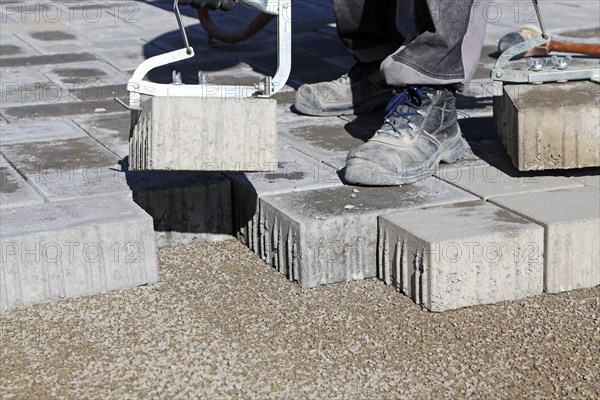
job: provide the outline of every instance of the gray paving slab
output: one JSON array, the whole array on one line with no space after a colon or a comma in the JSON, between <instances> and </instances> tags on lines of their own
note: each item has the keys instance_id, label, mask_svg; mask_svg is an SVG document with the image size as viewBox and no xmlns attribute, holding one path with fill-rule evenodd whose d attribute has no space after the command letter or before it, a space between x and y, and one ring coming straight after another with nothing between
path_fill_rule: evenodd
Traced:
<instances>
[{"instance_id":1,"label":"gray paving slab","mask_svg":"<svg viewBox=\"0 0 600 400\"><path fill-rule=\"evenodd\" d=\"M82 115L119 112L123 111L123 107L112 99L105 99L86 101L65 101L63 91L60 98L61 102L52 102L45 104L40 104L16 106L9 106L3 109L2 113L9 122L15 123L27 120L32 121L38 119L53 119L57 118L62 119L66 117Z\"/></svg>"},{"instance_id":2,"label":"gray paving slab","mask_svg":"<svg viewBox=\"0 0 600 400\"><path fill-rule=\"evenodd\" d=\"M259 244L260 230L259 222L260 204L259 198L270 195L332 187L341 186L342 184L337 170L308 156L289 146L280 145L278 153L278 163L274 163L269 172L226 174L232 182L232 191L234 215L233 220L235 234L240 241L249 246L256 254L260 252Z\"/></svg>"},{"instance_id":3,"label":"gray paving slab","mask_svg":"<svg viewBox=\"0 0 600 400\"><path fill-rule=\"evenodd\" d=\"M45 82L50 82L50 80L40 72L38 67L24 67L20 66L10 67L5 67L3 64L0 68L1 81L3 90L9 90L10 85L15 84L19 85L24 83Z\"/></svg>"},{"instance_id":4,"label":"gray paving slab","mask_svg":"<svg viewBox=\"0 0 600 400\"><path fill-rule=\"evenodd\" d=\"M477 201L423 209L399 211L379 217L378 263L380 278L425 308L438 312L469 306L494 303L537 295L543 292L543 271L544 231L542 227L506 210L481 201Z\"/></svg>"},{"instance_id":5,"label":"gray paving slab","mask_svg":"<svg viewBox=\"0 0 600 400\"><path fill-rule=\"evenodd\" d=\"M3 128L0 137L0 144L3 145L18 143L26 143L51 141L57 139L62 139L79 138L87 135L83 130L70 120L52 120L50 121L41 121L22 123L11 123Z\"/></svg>"},{"instance_id":6,"label":"gray paving slab","mask_svg":"<svg viewBox=\"0 0 600 400\"><path fill-rule=\"evenodd\" d=\"M74 118L74 122L91 136L122 158L126 157L129 153L129 142L130 116L130 112L115 113L104 115L87 115Z\"/></svg>"},{"instance_id":7,"label":"gray paving slab","mask_svg":"<svg viewBox=\"0 0 600 400\"><path fill-rule=\"evenodd\" d=\"M68 133L61 137L57 134L53 135L52 133L39 135L35 140L26 140L15 142L1 143L0 150L4 155L19 171L27 176L33 184L41 177L52 180L69 174L73 171L82 170L94 170L98 167L118 166L119 157L80 130ZM53 137L51 141L44 138Z\"/></svg>"},{"instance_id":8,"label":"gray paving slab","mask_svg":"<svg viewBox=\"0 0 600 400\"><path fill-rule=\"evenodd\" d=\"M372 188L346 186L266 196L260 200L259 232L256 241L260 240L260 257L304 288L314 287L325 284L364 279L376 276L377 217L387 212L403 209L417 208L475 200L473 196L435 178L431 178L411 185L400 187Z\"/></svg>"},{"instance_id":9,"label":"gray paving slab","mask_svg":"<svg viewBox=\"0 0 600 400\"><path fill-rule=\"evenodd\" d=\"M596 174L584 175L579 175L574 177L573 179L574 179L586 185L586 186L590 186L598 188L600 188L600 172Z\"/></svg>"},{"instance_id":10,"label":"gray paving slab","mask_svg":"<svg viewBox=\"0 0 600 400\"><path fill-rule=\"evenodd\" d=\"M121 71L126 71L136 69L143 61L152 56L164 53L165 52L156 47L149 44L140 45L136 48L114 50L114 48L110 49L94 49L94 53L99 57L114 67Z\"/></svg>"},{"instance_id":11,"label":"gray paving slab","mask_svg":"<svg viewBox=\"0 0 600 400\"><path fill-rule=\"evenodd\" d=\"M6 209L43 203L45 201L8 162L4 157L0 156L0 209Z\"/></svg>"},{"instance_id":12,"label":"gray paving slab","mask_svg":"<svg viewBox=\"0 0 600 400\"><path fill-rule=\"evenodd\" d=\"M14 58L18 58L31 56L35 56L40 54L40 52L36 50L23 41L11 34L2 34L1 38L0 51L0 57L3 67L5 62L9 62L10 59Z\"/></svg>"},{"instance_id":13,"label":"gray paving slab","mask_svg":"<svg viewBox=\"0 0 600 400\"><path fill-rule=\"evenodd\" d=\"M41 30L26 32L14 33L17 37L39 52L44 54L59 53L67 53L78 47L80 43L85 43L87 37L82 35L78 35L71 30L66 30L57 25L56 26L47 30Z\"/></svg>"},{"instance_id":14,"label":"gray paving slab","mask_svg":"<svg viewBox=\"0 0 600 400\"><path fill-rule=\"evenodd\" d=\"M589 81L551 83L540 85L504 85L504 95L494 97L494 111L497 130L515 166L521 171L559 169L568 169L600 166L600 131L598 124L600 117L600 93L597 89L597 84ZM600 68L598 60L579 60L580 65L585 61L585 65L595 68Z\"/></svg>"},{"instance_id":15,"label":"gray paving slab","mask_svg":"<svg viewBox=\"0 0 600 400\"><path fill-rule=\"evenodd\" d=\"M2 255L0 266L0 309L69 297L80 296L156 282L158 278L156 251L151 217L130 200L109 202L104 199L87 199L80 201L63 202L16 208L12 210L0 210L3 228L0 234Z\"/></svg>"},{"instance_id":16,"label":"gray paving slab","mask_svg":"<svg viewBox=\"0 0 600 400\"><path fill-rule=\"evenodd\" d=\"M543 226L545 230L545 253L544 291L553 293L581 288L592 287L600 284L600 191L594 187L582 187L560 190L499 197L494 198L489 201Z\"/></svg>"},{"instance_id":17,"label":"gray paving slab","mask_svg":"<svg viewBox=\"0 0 600 400\"><path fill-rule=\"evenodd\" d=\"M131 170L211 171L260 171L277 160L276 102L271 99L245 99L225 98L161 97L155 96L145 101L130 140L129 163Z\"/></svg>"},{"instance_id":18,"label":"gray paving slab","mask_svg":"<svg viewBox=\"0 0 600 400\"><path fill-rule=\"evenodd\" d=\"M583 184L575 180L560 176L546 176L538 174L521 173L511 166L504 166L500 168L491 165L483 166L474 166L470 165L457 169L448 169L440 171L437 176L446 181L486 200L496 197L514 194L521 194L560 189L573 188L581 187Z\"/></svg>"},{"instance_id":19,"label":"gray paving slab","mask_svg":"<svg viewBox=\"0 0 600 400\"><path fill-rule=\"evenodd\" d=\"M37 55L13 57L5 59L2 56L2 67L6 68L23 67L27 66L46 65L53 64L51 65L70 63L91 61L98 60L94 54L87 52L83 52L81 53L70 53L46 55Z\"/></svg>"},{"instance_id":20,"label":"gray paving slab","mask_svg":"<svg viewBox=\"0 0 600 400\"><path fill-rule=\"evenodd\" d=\"M337 117L310 117L288 114L282 122L280 118L284 112L278 109L279 134L281 139L300 151L335 168L341 169L345 164L346 156L349 150L363 143L371 137L373 133L359 126Z\"/></svg>"},{"instance_id":21,"label":"gray paving slab","mask_svg":"<svg viewBox=\"0 0 600 400\"><path fill-rule=\"evenodd\" d=\"M64 65L53 65L41 67L40 72L53 82L69 88L94 87L126 83L129 77L106 63L98 61L89 61L66 66Z\"/></svg>"}]
</instances>

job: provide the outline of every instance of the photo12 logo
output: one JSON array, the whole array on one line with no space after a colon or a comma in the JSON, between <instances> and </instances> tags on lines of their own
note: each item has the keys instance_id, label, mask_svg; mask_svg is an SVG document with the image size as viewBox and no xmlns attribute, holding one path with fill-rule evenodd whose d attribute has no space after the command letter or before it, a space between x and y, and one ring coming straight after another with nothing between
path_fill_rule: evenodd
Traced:
<instances>
[{"instance_id":1,"label":"photo12 logo","mask_svg":"<svg viewBox=\"0 0 600 400\"><path fill-rule=\"evenodd\" d=\"M139 4L134 1L121 1L107 2L85 1L48 2L30 1L6 3L2 8L2 24L11 21L25 23L31 22L40 23L72 23L77 21L81 21L89 23L97 23L102 21L116 23L138 23Z\"/></svg>"}]
</instances>

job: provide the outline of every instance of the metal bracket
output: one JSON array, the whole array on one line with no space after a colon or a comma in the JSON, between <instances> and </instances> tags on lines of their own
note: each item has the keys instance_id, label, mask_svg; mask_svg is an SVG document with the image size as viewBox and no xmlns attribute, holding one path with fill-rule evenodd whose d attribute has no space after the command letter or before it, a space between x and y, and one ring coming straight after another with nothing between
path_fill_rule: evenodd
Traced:
<instances>
[{"instance_id":1,"label":"metal bracket","mask_svg":"<svg viewBox=\"0 0 600 400\"><path fill-rule=\"evenodd\" d=\"M202 81L200 85L172 84L158 84L144 79L152 69L186 59L194 57L194 50L189 45L179 10L179 0L174 0L174 10L181 31L184 44L184 48L149 58L140 64L127 84L127 89L130 93L130 99L128 108L135 110L139 109L141 94L156 96L222 98L238 98L267 97L271 96L283 88L291 71L291 0L242 0L242 4L273 14L278 15L278 42L277 46L278 58L278 65L275 75L255 85L212 85ZM270 86L265 88L265 83Z\"/></svg>"}]
</instances>

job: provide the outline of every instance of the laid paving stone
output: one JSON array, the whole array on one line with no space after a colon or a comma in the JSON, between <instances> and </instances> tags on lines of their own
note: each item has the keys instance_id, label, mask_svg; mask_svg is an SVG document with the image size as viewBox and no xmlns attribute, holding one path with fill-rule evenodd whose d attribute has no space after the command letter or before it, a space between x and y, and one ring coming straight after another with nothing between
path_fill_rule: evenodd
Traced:
<instances>
[{"instance_id":1,"label":"laid paving stone","mask_svg":"<svg viewBox=\"0 0 600 400\"><path fill-rule=\"evenodd\" d=\"M86 136L85 132L74 123L68 120L53 120L49 121L41 121L22 123L13 123L8 125L2 129L1 145L5 145L17 143L25 143L51 141L58 139L63 139L78 138Z\"/></svg>"},{"instance_id":2,"label":"laid paving stone","mask_svg":"<svg viewBox=\"0 0 600 400\"><path fill-rule=\"evenodd\" d=\"M114 67L121 71L126 71L135 69L146 59L155 55L162 54L164 51L154 46L147 44L142 45L142 42L138 48L128 49L121 49L117 52L113 49L99 50L94 48L94 53L99 57Z\"/></svg>"},{"instance_id":3,"label":"laid paving stone","mask_svg":"<svg viewBox=\"0 0 600 400\"><path fill-rule=\"evenodd\" d=\"M233 233L232 222L232 204L231 185L230 181L220 174L212 173L168 172L156 172L129 172L126 177L133 194L133 199L138 205L153 217L157 243L158 247L170 246L182 243L189 243L195 241L210 241L230 238Z\"/></svg>"},{"instance_id":4,"label":"laid paving stone","mask_svg":"<svg viewBox=\"0 0 600 400\"><path fill-rule=\"evenodd\" d=\"M278 129L281 140L314 158L338 169L344 168L348 151L366 141L373 133L361 127L349 123L341 118L333 117L319 117L321 118L299 116L292 114L280 119L282 112L278 110Z\"/></svg>"},{"instance_id":5,"label":"laid paving stone","mask_svg":"<svg viewBox=\"0 0 600 400\"><path fill-rule=\"evenodd\" d=\"M119 158L96 141L83 133L81 136L68 138L57 138L51 141L33 141L17 143L2 144L0 148L5 157L33 182L43 181L42 177L51 180L69 175L73 171L86 170L93 174L98 167L117 166Z\"/></svg>"},{"instance_id":6,"label":"laid paving stone","mask_svg":"<svg viewBox=\"0 0 600 400\"><path fill-rule=\"evenodd\" d=\"M129 142L130 116L130 112L123 112L119 113L114 113L106 115L87 115L80 117L74 118L74 122L91 136L115 153L124 159L129 153Z\"/></svg>"},{"instance_id":7,"label":"laid paving stone","mask_svg":"<svg viewBox=\"0 0 600 400\"><path fill-rule=\"evenodd\" d=\"M572 179L574 179L586 185L586 186L590 186L598 188L600 188L600 172L597 173L599 174L591 175L586 175L576 176Z\"/></svg>"},{"instance_id":8,"label":"laid paving stone","mask_svg":"<svg viewBox=\"0 0 600 400\"><path fill-rule=\"evenodd\" d=\"M506 210L480 201L414 210L406 210L379 216L378 275L386 284L391 285L420 305L432 311L439 312L464 307L519 299L543 293L543 263L544 233L542 227Z\"/></svg>"},{"instance_id":9,"label":"laid paving stone","mask_svg":"<svg viewBox=\"0 0 600 400\"><path fill-rule=\"evenodd\" d=\"M232 191L234 215L233 221L234 231L237 238L255 252L260 253L260 237L263 233L259 224L260 204L259 199L265 196L300 191L339 186L343 185L336 170L312 158L289 146L283 146L278 149L278 162L272 165L269 172L226 174L232 182Z\"/></svg>"},{"instance_id":10,"label":"laid paving stone","mask_svg":"<svg viewBox=\"0 0 600 400\"><path fill-rule=\"evenodd\" d=\"M569 178L558 176L546 176L535 174L518 172L514 167L506 165L497 168L491 165L484 166L468 165L458 169L451 170L449 169L438 171L437 176L446 181L486 200L499 196L515 194L532 193L557 189L570 188L576 188L582 186L581 183Z\"/></svg>"},{"instance_id":11,"label":"laid paving stone","mask_svg":"<svg viewBox=\"0 0 600 400\"><path fill-rule=\"evenodd\" d=\"M66 102L19 106L11 106L3 109L3 115L11 122L20 122L24 120L31 120L45 118L63 118L67 116L73 116L100 113L110 113L123 111L123 107L113 100L108 100L72 102Z\"/></svg>"},{"instance_id":12,"label":"laid paving stone","mask_svg":"<svg viewBox=\"0 0 600 400\"><path fill-rule=\"evenodd\" d=\"M156 251L151 217L131 201L119 201L109 202L104 199L86 199L84 200L54 203L17 208L13 210L0 210L2 229L0 233L0 309L64 298L87 295L157 282L158 278Z\"/></svg>"},{"instance_id":13,"label":"laid paving stone","mask_svg":"<svg viewBox=\"0 0 600 400\"><path fill-rule=\"evenodd\" d=\"M12 57L6 59L2 58L2 68L8 68L44 65L52 65L70 63L92 61L98 60L95 55L87 52L82 53L70 53L46 55L35 55L27 57Z\"/></svg>"},{"instance_id":14,"label":"laid paving stone","mask_svg":"<svg viewBox=\"0 0 600 400\"><path fill-rule=\"evenodd\" d=\"M346 186L266 196L260 200L259 233L260 257L305 289L325 284L371 278L377 275L376 249L377 245L377 217L391 211L477 200L473 196L435 178L431 178L411 185L392 187L375 188Z\"/></svg>"},{"instance_id":15,"label":"laid paving stone","mask_svg":"<svg viewBox=\"0 0 600 400\"><path fill-rule=\"evenodd\" d=\"M0 58L2 61L2 66L5 67L11 66L10 61L11 58L20 58L22 57L39 55L40 53L22 41L11 35L2 35L2 42L0 45Z\"/></svg>"},{"instance_id":16,"label":"laid paving stone","mask_svg":"<svg viewBox=\"0 0 600 400\"><path fill-rule=\"evenodd\" d=\"M129 77L107 64L99 61L90 61L67 66L63 65L54 66L56 65L42 67L39 70L53 82L69 88L96 87L101 86L122 84L127 82Z\"/></svg>"},{"instance_id":17,"label":"laid paving stone","mask_svg":"<svg viewBox=\"0 0 600 400\"><path fill-rule=\"evenodd\" d=\"M31 32L26 32L14 33L17 37L39 52L44 54L61 53L67 53L77 48L80 43L84 43L87 38L84 36L75 34L73 31L66 31L63 26L61 30L59 25L55 24L49 30L38 30Z\"/></svg>"},{"instance_id":18,"label":"laid paving stone","mask_svg":"<svg viewBox=\"0 0 600 400\"><path fill-rule=\"evenodd\" d=\"M545 230L545 257L544 290L552 293L581 288L593 287L600 284L600 191L594 187L575 188L510 196L496 197L489 201L543 226Z\"/></svg>"},{"instance_id":19,"label":"laid paving stone","mask_svg":"<svg viewBox=\"0 0 600 400\"><path fill-rule=\"evenodd\" d=\"M27 177L30 183L50 202L79 199L86 197L111 196L114 200L115 196L124 197L131 197L131 189L129 186L124 172L117 166L110 167L106 166L89 166L91 167L80 169L76 167L48 168L44 170L27 173Z\"/></svg>"},{"instance_id":20,"label":"laid paving stone","mask_svg":"<svg viewBox=\"0 0 600 400\"><path fill-rule=\"evenodd\" d=\"M43 203L44 199L29 185L23 177L19 175L4 157L0 156L0 209L5 209L31 205L36 204Z\"/></svg>"},{"instance_id":21,"label":"laid paving stone","mask_svg":"<svg viewBox=\"0 0 600 400\"><path fill-rule=\"evenodd\" d=\"M3 91L10 90L11 85L15 84L20 85L25 83L46 82L51 82L48 78L40 72L38 67L5 67L2 62L0 69L0 73Z\"/></svg>"}]
</instances>

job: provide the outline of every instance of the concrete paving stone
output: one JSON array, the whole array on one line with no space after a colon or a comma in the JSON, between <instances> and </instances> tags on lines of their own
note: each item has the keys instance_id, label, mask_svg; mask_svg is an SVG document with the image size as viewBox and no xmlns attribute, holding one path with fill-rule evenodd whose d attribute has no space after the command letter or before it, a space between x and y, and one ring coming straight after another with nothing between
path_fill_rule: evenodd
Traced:
<instances>
[{"instance_id":1,"label":"concrete paving stone","mask_svg":"<svg viewBox=\"0 0 600 400\"><path fill-rule=\"evenodd\" d=\"M391 211L477 200L474 196L434 178L401 187L370 188L345 186L267 196L260 199L259 236L253 240L260 241L260 257L305 289L325 284L365 279L377 276L376 248L377 244L377 217Z\"/></svg>"},{"instance_id":2,"label":"concrete paving stone","mask_svg":"<svg viewBox=\"0 0 600 400\"><path fill-rule=\"evenodd\" d=\"M0 93L1 99L1 106L4 108L8 107L37 106L43 104L54 104L58 102L63 102L74 101L75 99L68 90L43 78L45 80L41 82L2 82L2 86L4 90Z\"/></svg>"},{"instance_id":3,"label":"concrete paving stone","mask_svg":"<svg viewBox=\"0 0 600 400\"><path fill-rule=\"evenodd\" d=\"M156 47L145 43L144 45L137 48L127 49L121 49L117 51L113 49L108 49L102 50L94 49L94 53L99 57L115 68L123 72L136 69L143 61L150 57L164 53L165 52Z\"/></svg>"},{"instance_id":4,"label":"concrete paving stone","mask_svg":"<svg viewBox=\"0 0 600 400\"><path fill-rule=\"evenodd\" d=\"M119 166L91 166L81 169L76 166L56 167L52 166L42 170L27 171L26 175L29 181L44 198L51 202L102 196L109 196L118 198L114 196L131 197L131 189L128 183L125 172L121 170Z\"/></svg>"},{"instance_id":5,"label":"concrete paving stone","mask_svg":"<svg viewBox=\"0 0 600 400\"><path fill-rule=\"evenodd\" d=\"M50 182L59 181L70 175L73 171L84 170L88 171L90 176L94 176L98 167L118 167L119 157L80 130L70 134L65 132L51 133L34 137L26 137L20 142L1 143L0 149L4 155L22 174L26 175L31 183L35 185L39 182ZM43 140L44 137L52 137L52 140Z\"/></svg>"},{"instance_id":6,"label":"concrete paving stone","mask_svg":"<svg viewBox=\"0 0 600 400\"><path fill-rule=\"evenodd\" d=\"M40 55L40 53L36 50L21 40L16 37L12 35L1 35L0 52L0 58L2 61L2 66L10 66L10 64L6 65L13 58L21 58Z\"/></svg>"},{"instance_id":7,"label":"concrete paving stone","mask_svg":"<svg viewBox=\"0 0 600 400\"><path fill-rule=\"evenodd\" d=\"M48 83L50 82L48 78L40 72L39 67L4 67L4 64L0 69L0 73L3 92L9 90L12 85L20 85L26 83L43 82Z\"/></svg>"},{"instance_id":8,"label":"concrete paving stone","mask_svg":"<svg viewBox=\"0 0 600 400\"><path fill-rule=\"evenodd\" d=\"M130 112L115 113L104 115L87 115L74 118L73 121L91 136L118 155L123 158L127 157L129 153L129 140L130 118L131 120Z\"/></svg>"},{"instance_id":9,"label":"concrete paving stone","mask_svg":"<svg viewBox=\"0 0 600 400\"><path fill-rule=\"evenodd\" d=\"M231 182L222 175L215 173L169 172L127 172L127 180L133 192L133 199L142 208L153 217L157 243L158 247L170 246L197 241L210 241L230 238L233 233L232 221L233 217L232 205Z\"/></svg>"},{"instance_id":10,"label":"concrete paving stone","mask_svg":"<svg viewBox=\"0 0 600 400\"><path fill-rule=\"evenodd\" d=\"M517 194L533 193L543 191L581 187L583 184L567 177L525 173L520 172L510 165L496 166L489 165L483 166L476 166L471 165L461 168L459 173L451 174L449 170L444 173L436 175L446 181L486 200L496 197ZM458 172L453 170L452 173Z\"/></svg>"},{"instance_id":11,"label":"concrete paving stone","mask_svg":"<svg viewBox=\"0 0 600 400\"><path fill-rule=\"evenodd\" d=\"M2 256L0 262L0 308L8 308L21 305L44 302L62 298L80 296L152 283L158 280L156 252L151 218L131 201L109 201L97 198L24 207L11 210L0 210L3 228L0 234Z\"/></svg>"},{"instance_id":12,"label":"concrete paving stone","mask_svg":"<svg viewBox=\"0 0 600 400\"><path fill-rule=\"evenodd\" d=\"M500 197L493 198L489 201L543 226L545 230L545 256L544 291L553 293L581 288L593 287L600 284L600 192L597 187L584 187Z\"/></svg>"},{"instance_id":13,"label":"concrete paving stone","mask_svg":"<svg viewBox=\"0 0 600 400\"><path fill-rule=\"evenodd\" d=\"M497 139L498 137L494 124L492 115L486 116L472 116L467 114L459 115L459 124L464 138L470 141L475 141Z\"/></svg>"},{"instance_id":14,"label":"concrete paving stone","mask_svg":"<svg viewBox=\"0 0 600 400\"><path fill-rule=\"evenodd\" d=\"M285 112L278 111L279 134L281 139L300 151L335 168L343 168L348 151L369 139L373 133L356 124L350 123L343 119L335 117L307 117Z\"/></svg>"},{"instance_id":15,"label":"concrete paving stone","mask_svg":"<svg viewBox=\"0 0 600 400\"><path fill-rule=\"evenodd\" d=\"M2 58L2 67L4 68L21 67L43 65L50 65L81 62L92 61L98 60L94 54L87 52L81 53L68 53L62 54L40 55L35 55L24 57L14 57L6 59Z\"/></svg>"},{"instance_id":16,"label":"concrete paving stone","mask_svg":"<svg viewBox=\"0 0 600 400\"><path fill-rule=\"evenodd\" d=\"M423 209L401 211L379 216L378 265L378 276L420 305L432 311L438 312L470 306L495 303L508 300L514 300L541 294L543 290L543 228L519 216L485 202L477 201Z\"/></svg>"},{"instance_id":17,"label":"concrete paving stone","mask_svg":"<svg viewBox=\"0 0 600 400\"><path fill-rule=\"evenodd\" d=\"M78 35L71 30L68 30L57 25L47 30L40 30L25 32L15 33L16 36L23 41L39 52L44 54L61 53L67 53L77 48L82 43L86 42L87 37L80 35Z\"/></svg>"},{"instance_id":18,"label":"concrete paving stone","mask_svg":"<svg viewBox=\"0 0 600 400\"><path fill-rule=\"evenodd\" d=\"M24 123L13 123L8 125L2 129L1 140L1 145L20 143L42 142L51 141L58 139L65 139L85 137L87 133L70 120L52 120L50 121L44 121Z\"/></svg>"},{"instance_id":19,"label":"concrete paving stone","mask_svg":"<svg viewBox=\"0 0 600 400\"><path fill-rule=\"evenodd\" d=\"M129 162L130 170L241 171L259 171L277 161L276 102L271 99L234 99L175 97L152 97L143 104L138 122L134 128L130 141ZM185 115L185 119L177 117Z\"/></svg>"},{"instance_id":20,"label":"concrete paving stone","mask_svg":"<svg viewBox=\"0 0 600 400\"><path fill-rule=\"evenodd\" d=\"M3 114L9 122L19 122L25 120L63 118L67 116L71 116L118 112L123 111L123 107L113 100L100 100L98 101L89 101L65 102L18 106L10 106L3 109Z\"/></svg>"},{"instance_id":21,"label":"concrete paving stone","mask_svg":"<svg viewBox=\"0 0 600 400\"><path fill-rule=\"evenodd\" d=\"M5 209L31 205L45 202L44 200L8 162L4 157L0 156L0 209Z\"/></svg>"},{"instance_id":22,"label":"concrete paving stone","mask_svg":"<svg viewBox=\"0 0 600 400\"><path fill-rule=\"evenodd\" d=\"M69 88L84 88L122 84L127 82L129 77L106 63L97 61L90 61L71 66L49 66L41 67L39 70L53 82Z\"/></svg>"},{"instance_id":23,"label":"concrete paving stone","mask_svg":"<svg viewBox=\"0 0 600 400\"><path fill-rule=\"evenodd\" d=\"M541 85L504 85L504 95L494 97L494 112L497 130L515 166L522 171L532 170L565 169L600 166L600 131L599 127L600 113L600 93L597 89L597 84L589 81L553 83ZM590 66L599 67L598 60L587 60Z\"/></svg>"},{"instance_id":24,"label":"concrete paving stone","mask_svg":"<svg viewBox=\"0 0 600 400\"><path fill-rule=\"evenodd\" d=\"M331 187L342 186L337 170L312 158L289 146L280 144L278 155L278 162L271 166L271 171L267 172L230 174L225 175L232 181L232 189L234 216L233 220L234 232L239 240L250 247L255 253L260 253L259 227L259 199L269 195Z\"/></svg>"},{"instance_id":25,"label":"concrete paving stone","mask_svg":"<svg viewBox=\"0 0 600 400\"><path fill-rule=\"evenodd\" d=\"M600 172L598 169L594 169L596 170L596 174L584 175L577 175L572 178L574 179L586 185L586 186L590 186L598 188L600 188Z\"/></svg>"}]
</instances>

